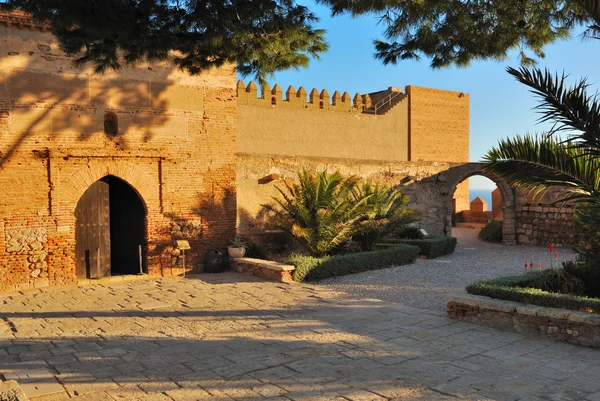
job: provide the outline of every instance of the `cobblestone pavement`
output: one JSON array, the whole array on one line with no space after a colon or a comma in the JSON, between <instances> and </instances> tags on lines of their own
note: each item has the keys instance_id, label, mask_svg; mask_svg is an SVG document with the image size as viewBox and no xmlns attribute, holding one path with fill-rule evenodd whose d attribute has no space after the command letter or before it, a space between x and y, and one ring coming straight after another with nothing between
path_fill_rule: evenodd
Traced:
<instances>
[{"instance_id":1,"label":"cobblestone pavement","mask_svg":"<svg viewBox=\"0 0 600 401\"><path fill-rule=\"evenodd\" d=\"M320 287L296 284L278 284L235 273L139 281L70 288L57 288L0 298L0 371L7 380L16 379L29 396L43 395L35 400L52 401L74 398L87 401L138 400L182 401L197 400L439 400L600 400L600 351L502 332L448 319L439 313L378 300L358 299Z\"/></svg>"},{"instance_id":2,"label":"cobblestone pavement","mask_svg":"<svg viewBox=\"0 0 600 401\"><path fill-rule=\"evenodd\" d=\"M456 250L453 254L434 259L419 259L413 264L334 278L322 281L320 285L335 291L342 291L357 297L369 297L444 313L446 306L443 295L452 292L463 292L466 285L478 281L509 275L519 274L524 271L524 261L533 262L536 269L540 261L548 268L552 259L546 246L530 246L520 245L510 246L482 241L478 237L479 229L463 228L455 227L452 231L453 236L457 237L458 241ZM574 259L577 255L567 247L555 248L559 256L558 262Z\"/></svg>"}]
</instances>

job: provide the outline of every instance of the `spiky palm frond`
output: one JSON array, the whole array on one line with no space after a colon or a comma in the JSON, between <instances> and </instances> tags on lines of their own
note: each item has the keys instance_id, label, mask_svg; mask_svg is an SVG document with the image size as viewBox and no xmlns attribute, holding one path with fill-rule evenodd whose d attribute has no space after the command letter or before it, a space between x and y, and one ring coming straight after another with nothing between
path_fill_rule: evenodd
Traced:
<instances>
[{"instance_id":1,"label":"spiky palm frond","mask_svg":"<svg viewBox=\"0 0 600 401\"><path fill-rule=\"evenodd\" d=\"M411 209L405 207L407 199L398 188L392 188L367 181L359 188L359 196L367 198L367 212L360 222L361 229L352 239L360 244L362 250L368 251L385 235L402 226L414 221L416 218L416 213Z\"/></svg>"},{"instance_id":2,"label":"spiky palm frond","mask_svg":"<svg viewBox=\"0 0 600 401\"><path fill-rule=\"evenodd\" d=\"M574 86L568 86L565 82L568 76L563 73L560 77L558 74L553 75L547 70L542 71L536 68L532 69L525 68L515 69L510 67L506 70L520 82L531 88L531 92L540 98L542 102L535 108L541 113L540 122L554 122L554 124L548 135L566 132L565 142L570 142L570 146L578 147L583 155L600 156L600 104L597 93L591 95L587 92L589 85L585 78L576 82Z\"/></svg>"},{"instance_id":3,"label":"spiky palm frond","mask_svg":"<svg viewBox=\"0 0 600 401\"><path fill-rule=\"evenodd\" d=\"M560 143L548 136L540 137L525 136L501 140L497 147L492 148L484 158L486 172L502 177L515 186L531 190L537 195L551 188L555 188L561 197L556 202L581 201L600 204L599 159L589 156L586 149L572 146L568 143Z\"/></svg>"},{"instance_id":4,"label":"spiky palm frond","mask_svg":"<svg viewBox=\"0 0 600 401\"><path fill-rule=\"evenodd\" d=\"M338 172L330 173L324 171L313 173L304 167L298 174L298 179L296 183L290 184L284 181L284 188L277 188L280 196L273 198L277 206L263 205L275 214L277 226L294 236L312 256L322 256L347 241L361 229L360 222L368 212L369 208L367 204L370 194L361 194L358 190L356 176L345 177Z\"/></svg>"}]
</instances>

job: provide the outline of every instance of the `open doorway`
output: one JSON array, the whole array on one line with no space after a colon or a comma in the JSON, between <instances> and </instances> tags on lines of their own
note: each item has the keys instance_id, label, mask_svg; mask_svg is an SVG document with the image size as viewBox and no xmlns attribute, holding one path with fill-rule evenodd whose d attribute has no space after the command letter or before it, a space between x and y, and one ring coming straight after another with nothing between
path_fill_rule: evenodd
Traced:
<instances>
[{"instance_id":1,"label":"open doorway","mask_svg":"<svg viewBox=\"0 0 600 401\"><path fill-rule=\"evenodd\" d=\"M502 205L503 201L501 192L493 181L486 177L479 175L475 175L465 180L458 185L453 198L454 209L452 222L454 227L468 227L481 229L488 223L492 221L503 221Z\"/></svg>"},{"instance_id":2,"label":"open doorway","mask_svg":"<svg viewBox=\"0 0 600 401\"><path fill-rule=\"evenodd\" d=\"M80 199L75 210L76 222L76 265L78 278L99 278L114 275L136 274L146 270L145 261L146 211L143 202L137 193L129 184L114 176L106 176L90 186Z\"/></svg>"}]
</instances>

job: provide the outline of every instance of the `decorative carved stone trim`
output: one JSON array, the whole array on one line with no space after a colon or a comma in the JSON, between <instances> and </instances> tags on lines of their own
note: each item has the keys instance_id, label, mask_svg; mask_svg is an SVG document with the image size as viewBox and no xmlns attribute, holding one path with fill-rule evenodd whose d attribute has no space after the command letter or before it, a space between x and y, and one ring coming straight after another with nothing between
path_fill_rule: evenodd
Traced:
<instances>
[{"instance_id":1,"label":"decorative carved stone trim","mask_svg":"<svg viewBox=\"0 0 600 401\"><path fill-rule=\"evenodd\" d=\"M26 28L33 30L37 29L45 32L50 29L50 25L37 22L31 16L31 15L22 11L15 10L10 12L0 11L0 23L4 23L7 27L16 26L21 29Z\"/></svg>"}]
</instances>

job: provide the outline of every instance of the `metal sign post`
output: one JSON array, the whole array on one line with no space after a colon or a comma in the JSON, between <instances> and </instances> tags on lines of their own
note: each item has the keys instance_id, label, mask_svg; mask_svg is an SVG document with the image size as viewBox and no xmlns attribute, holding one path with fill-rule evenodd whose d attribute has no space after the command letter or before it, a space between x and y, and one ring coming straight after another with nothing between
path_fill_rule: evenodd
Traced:
<instances>
[{"instance_id":1,"label":"metal sign post","mask_svg":"<svg viewBox=\"0 0 600 401\"><path fill-rule=\"evenodd\" d=\"M138 246L139 264L139 272L138 274L142 275L143 273L143 269L142 252L142 245L140 245Z\"/></svg>"},{"instance_id":2,"label":"metal sign post","mask_svg":"<svg viewBox=\"0 0 600 401\"><path fill-rule=\"evenodd\" d=\"M96 278L100 279L99 278L101 277L100 272L101 261L100 260L100 249L98 246L97 251L97 273Z\"/></svg>"},{"instance_id":3,"label":"metal sign post","mask_svg":"<svg viewBox=\"0 0 600 401\"><path fill-rule=\"evenodd\" d=\"M185 272L186 274L185 265L185 250L187 250L191 249L191 248L188 241L186 240L176 240L175 243L176 248L177 248L182 251L183 267L183 276L185 279Z\"/></svg>"}]
</instances>

